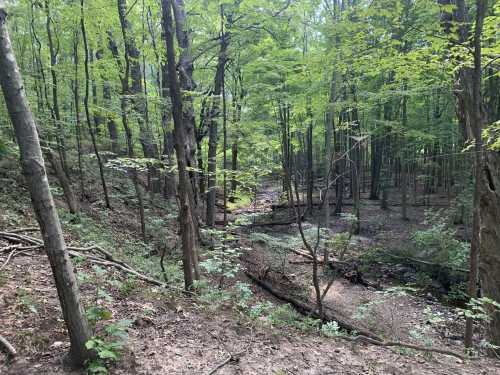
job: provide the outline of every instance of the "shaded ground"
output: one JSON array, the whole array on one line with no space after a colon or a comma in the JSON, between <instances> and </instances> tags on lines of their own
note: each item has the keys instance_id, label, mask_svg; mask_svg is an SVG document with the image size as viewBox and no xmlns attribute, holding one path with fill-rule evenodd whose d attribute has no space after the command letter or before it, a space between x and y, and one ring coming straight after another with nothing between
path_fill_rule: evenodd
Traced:
<instances>
[{"instance_id":1,"label":"shaded ground","mask_svg":"<svg viewBox=\"0 0 500 375\"><path fill-rule=\"evenodd\" d=\"M99 299L98 303L112 310L114 319L132 319L126 353L118 365L110 370L114 374L207 374L232 353L238 360L231 361L218 370L217 374L397 374L500 374L499 363L485 358L464 363L456 358L441 355L425 356L419 353L349 342L341 338L330 338L320 335L317 330L302 330L286 325L273 325L266 318L251 319L228 302L212 303L188 299L136 281L129 288L109 287L112 300ZM19 357L12 363L7 363L4 354L0 353L0 374L77 374L62 366L62 357L69 347L48 262L42 253L13 257L0 273L0 332L18 349ZM434 345L460 351L462 323L450 309L426 298L409 295L388 297L365 312L365 316L357 317L359 324L393 338L421 341L410 336L410 331L418 326L427 327L426 334ZM382 222L379 209L367 205L363 210L366 223L362 237L354 239L358 251L393 236L404 242L409 230L406 225L399 225L395 208L389 212ZM374 290L337 279L326 297L326 302L354 320L362 305L379 300L382 296ZM1 200L0 230L34 224L28 202L14 205ZM135 216L134 206L120 205L110 220L114 231L119 232L125 242L136 234L136 227L131 219ZM297 255L288 255L286 259L286 273L295 284L303 286L303 295L310 294L310 265L288 263L302 258ZM258 265L276 264L278 257L261 244L254 242L249 259ZM277 193L265 191L260 193L256 207L263 212L268 211L269 204L277 199ZM257 287L251 286L255 299L262 302L271 301L278 305L279 301ZM270 235L296 234L296 227L292 225L264 231ZM87 304L95 300L95 289L84 283L82 289ZM92 274L91 267L83 263L77 263L77 274ZM109 270L104 279L126 281L122 274ZM444 322L430 322L426 307L443 318ZM409 212L416 226L423 214L422 209ZM332 230L342 230L343 222L334 220ZM98 205L85 208L98 216ZM250 233L245 233L242 242L251 244ZM250 209L235 211L234 215L250 211ZM239 273L238 280L250 282ZM0 265L6 257L0 256Z\"/></svg>"},{"instance_id":2,"label":"shaded ground","mask_svg":"<svg viewBox=\"0 0 500 375\"><path fill-rule=\"evenodd\" d=\"M485 360L464 363L454 358L437 355L430 359L419 354L404 355L392 350L360 344L352 344L341 339L331 339L312 333L308 334L289 328L282 329L269 327L262 323L251 323L239 317L228 307L212 311L205 306L193 307L191 303L179 297L174 301L163 294L150 291L150 293L133 293L125 298L117 297L111 307L116 319L124 317L134 319L135 323L129 331L129 351L120 365L111 373L122 374L205 374L231 353L244 352L238 362L230 362L217 373L224 374L491 374L500 373L500 369L492 362ZM55 296L55 291L50 282L50 271L44 256L38 256L31 258L17 257L8 268L9 279L2 289L0 320L3 334L10 339L20 352L20 358L10 366L2 365L0 369L4 374L58 374L69 373L61 365L62 356L68 347ZM31 295L36 306L36 312L26 309L25 305L14 302L19 293ZM137 291L150 286L139 285Z\"/></svg>"}]
</instances>

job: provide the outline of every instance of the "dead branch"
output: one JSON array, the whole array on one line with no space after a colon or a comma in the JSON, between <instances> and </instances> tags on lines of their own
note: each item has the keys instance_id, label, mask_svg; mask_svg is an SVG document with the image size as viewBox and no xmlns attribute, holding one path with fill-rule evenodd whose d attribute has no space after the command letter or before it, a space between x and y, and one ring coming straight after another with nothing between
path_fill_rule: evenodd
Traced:
<instances>
[{"instance_id":1,"label":"dead branch","mask_svg":"<svg viewBox=\"0 0 500 375\"><path fill-rule=\"evenodd\" d=\"M382 347L403 347L419 351L436 353L446 355L453 356L462 360L473 359L477 359L472 357L468 357L452 351L444 349L422 346L409 343L392 341L386 341L371 332L355 326L332 312L324 311L322 322L336 321L340 328L347 330L349 332L355 332L359 333L356 337L342 336L345 340L356 342L363 342ZM245 272L248 277L258 285L276 297L291 304L298 312L319 319L321 319L317 311L304 303L275 289L269 284L248 272Z\"/></svg>"},{"instance_id":2,"label":"dead branch","mask_svg":"<svg viewBox=\"0 0 500 375\"><path fill-rule=\"evenodd\" d=\"M183 289L167 284L139 272L125 262L115 258L110 252L97 245L91 245L93 246L84 247L68 246L67 249L69 255L73 257L80 257L92 263L110 267L114 267L126 273L133 275L137 278L148 283L167 289L185 292ZM43 242L35 238L21 235L9 232L0 232L0 238L4 238L13 242L34 244L33 246L23 247L12 247L12 251L4 264L0 268L1 269L8 263L13 256L18 255L24 251L18 251L18 249L22 249L25 251L43 248ZM95 251L101 254L104 258L83 253ZM186 292L189 294L194 294L191 292Z\"/></svg>"},{"instance_id":3,"label":"dead branch","mask_svg":"<svg viewBox=\"0 0 500 375\"><path fill-rule=\"evenodd\" d=\"M6 352L8 356L13 357L14 357L18 354L17 353L15 349L6 338L1 335L0 336L0 348L1 348Z\"/></svg>"},{"instance_id":4,"label":"dead branch","mask_svg":"<svg viewBox=\"0 0 500 375\"><path fill-rule=\"evenodd\" d=\"M5 262L0 266L0 270L2 270L10 261L12 257L16 254L16 250L14 250L10 252Z\"/></svg>"},{"instance_id":5,"label":"dead branch","mask_svg":"<svg viewBox=\"0 0 500 375\"><path fill-rule=\"evenodd\" d=\"M375 340L382 341L377 335L360 327L355 326L339 315L332 312L326 311L323 312L323 316L322 318L316 309L312 308L307 304L281 292L274 288L268 283L247 271L245 271L245 274L258 285L276 297L290 304L299 312L304 315L314 317L312 318L320 319L324 322L336 321L340 327L350 332L357 332L364 336L369 337Z\"/></svg>"},{"instance_id":6,"label":"dead branch","mask_svg":"<svg viewBox=\"0 0 500 375\"><path fill-rule=\"evenodd\" d=\"M465 356L456 352L444 349L417 345L409 343L402 342L388 341L381 341L370 338L363 335L357 335L359 336L351 337L345 336L343 338L349 341L356 342L365 342L376 346L387 347L403 347L419 351L435 353L452 356L458 358L462 360L474 360L478 357L473 357Z\"/></svg>"},{"instance_id":7,"label":"dead branch","mask_svg":"<svg viewBox=\"0 0 500 375\"><path fill-rule=\"evenodd\" d=\"M378 254L379 253L394 259L406 261L411 263L415 263L420 264L431 267L445 268L450 270L453 271L463 273L469 273L469 269L460 268L456 268L450 265L434 263L422 260L404 256L395 255L385 251L378 251Z\"/></svg>"},{"instance_id":8,"label":"dead branch","mask_svg":"<svg viewBox=\"0 0 500 375\"><path fill-rule=\"evenodd\" d=\"M27 227L25 228L18 228L9 230L9 233L14 233L31 232L38 231L41 229L38 227Z\"/></svg>"},{"instance_id":9,"label":"dead branch","mask_svg":"<svg viewBox=\"0 0 500 375\"><path fill-rule=\"evenodd\" d=\"M1 248L0 247L0 252L5 253L7 253L15 250L16 251L25 251L41 249L43 247L42 245L26 246L20 246L20 244L15 244L17 245L12 245Z\"/></svg>"},{"instance_id":10,"label":"dead branch","mask_svg":"<svg viewBox=\"0 0 500 375\"><path fill-rule=\"evenodd\" d=\"M10 232L2 232L4 231L0 232L0 238L2 238L8 240L12 242L19 242L30 245L43 245L43 241L39 239L32 237Z\"/></svg>"},{"instance_id":11,"label":"dead branch","mask_svg":"<svg viewBox=\"0 0 500 375\"><path fill-rule=\"evenodd\" d=\"M153 285L155 285L166 289L173 290L189 294L195 294L189 291L185 291L183 288L179 288L162 282L156 279L143 274L134 269L123 261L106 260L96 257L89 255L83 254L77 251L72 250L68 250L69 255L75 257L80 257L85 259L92 263L104 266L117 268L125 273L130 274L134 276L138 279Z\"/></svg>"}]
</instances>

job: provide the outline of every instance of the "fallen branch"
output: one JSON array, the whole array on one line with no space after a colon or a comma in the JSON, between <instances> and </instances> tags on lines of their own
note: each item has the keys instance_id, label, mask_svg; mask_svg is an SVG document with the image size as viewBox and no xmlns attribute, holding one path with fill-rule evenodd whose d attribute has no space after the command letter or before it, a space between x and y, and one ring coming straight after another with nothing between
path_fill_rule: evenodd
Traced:
<instances>
[{"instance_id":1,"label":"fallen branch","mask_svg":"<svg viewBox=\"0 0 500 375\"><path fill-rule=\"evenodd\" d=\"M409 343L390 341L385 341L374 333L355 326L344 319L333 313L325 311L323 314L323 322L336 321L340 328L347 330L349 332L355 332L359 333L356 337L342 336L344 339L355 342L365 342L373 345L385 347L403 347L420 351L437 353L456 357L462 360L473 359L452 351L444 349L421 346ZM290 296L284 294L274 288L269 284L248 272L245 272L248 277L261 287L269 292L276 297L291 304L298 312L319 319L320 317L316 310Z\"/></svg>"},{"instance_id":2,"label":"fallen branch","mask_svg":"<svg viewBox=\"0 0 500 375\"><path fill-rule=\"evenodd\" d=\"M94 264L116 268L128 274L134 275L138 279L163 288L172 290L181 291L190 294L194 294L194 293L162 282L139 272L123 261L117 259L109 252L101 247L96 245L85 247L68 246L67 251L70 256L83 258ZM43 248L43 242L35 238L14 233L8 232L0 232L0 238L5 238L13 242L34 244L33 246L23 247L14 246L9 250L12 250L6 261L0 268L1 269L9 262L12 257L28 250L34 250ZM102 255L104 259L96 256L84 254L84 252L96 251ZM23 249L23 251L18 251L18 249Z\"/></svg>"},{"instance_id":3,"label":"fallen branch","mask_svg":"<svg viewBox=\"0 0 500 375\"><path fill-rule=\"evenodd\" d=\"M435 353L452 356L458 358L462 360L476 360L477 357L464 356L456 352L444 349L422 346L409 343L402 342L388 341L383 341L375 340L361 335L353 337L342 337L349 341L358 342L365 342L376 346L387 347L402 347L425 352Z\"/></svg>"},{"instance_id":4,"label":"fallen branch","mask_svg":"<svg viewBox=\"0 0 500 375\"><path fill-rule=\"evenodd\" d=\"M9 357L14 357L18 354L17 353L15 349L9 341L1 335L0 336L0 347L6 352Z\"/></svg>"},{"instance_id":5,"label":"fallen branch","mask_svg":"<svg viewBox=\"0 0 500 375\"><path fill-rule=\"evenodd\" d=\"M405 256L401 256L389 253L389 252L379 250L378 253L389 257L394 259L406 261L411 263L415 263L420 264L431 267L446 268L452 271L464 273L469 273L469 269L460 268L456 268L452 266L446 264L442 264L434 263Z\"/></svg>"},{"instance_id":6,"label":"fallen branch","mask_svg":"<svg viewBox=\"0 0 500 375\"><path fill-rule=\"evenodd\" d=\"M362 328L355 326L343 318L336 314L324 311L322 319L317 311L309 306L307 304L281 292L274 288L268 283L245 270L245 274L258 285L276 297L291 304L296 310L304 315L310 316L317 319L321 319L325 322L336 321L340 327L350 332L357 332L364 336L380 341L382 341L380 337L373 333Z\"/></svg>"},{"instance_id":7,"label":"fallen branch","mask_svg":"<svg viewBox=\"0 0 500 375\"><path fill-rule=\"evenodd\" d=\"M12 245L1 248L0 247L0 252L5 253L13 251L24 251L35 250L43 248L43 246L42 245L24 246L19 246L19 244L15 245Z\"/></svg>"},{"instance_id":8,"label":"fallen branch","mask_svg":"<svg viewBox=\"0 0 500 375\"><path fill-rule=\"evenodd\" d=\"M30 245L43 245L43 241L39 239L33 237L22 235L17 233L9 232L2 232L4 231L0 232L0 238L1 238L14 242L19 242Z\"/></svg>"},{"instance_id":9,"label":"fallen branch","mask_svg":"<svg viewBox=\"0 0 500 375\"><path fill-rule=\"evenodd\" d=\"M14 250L10 252L5 262L0 266L0 270L2 270L10 261L12 257L16 254L16 250Z\"/></svg>"},{"instance_id":10,"label":"fallen branch","mask_svg":"<svg viewBox=\"0 0 500 375\"><path fill-rule=\"evenodd\" d=\"M14 233L31 232L38 231L41 229L38 227L27 227L25 228L20 228L9 230L9 233Z\"/></svg>"},{"instance_id":11,"label":"fallen branch","mask_svg":"<svg viewBox=\"0 0 500 375\"><path fill-rule=\"evenodd\" d=\"M234 354L229 353L229 354L226 359L225 359L218 364L211 370L205 375L212 375L214 374L220 369L230 362L234 362L238 361L241 355L245 353L246 349L242 351Z\"/></svg>"},{"instance_id":12,"label":"fallen branch","mask_svg":"<svg viewBox=\"0 0 500 375\"><path fill-rule=\"evenodd\" d=\"M189 294L194 294L194 292L184 290L183 288L176 287L162 282L156 279L143 274L134 269L130 266L124 262L120 261L105 260L100 258L89 255L86 255L74 250L68 250L69 255L75 257L80 257L85 259L92 263L104 266L113 267L118 269L128 274L134 275L138 279L146 282L163 288L177 291Z\"/></svg>"}]
</instances>

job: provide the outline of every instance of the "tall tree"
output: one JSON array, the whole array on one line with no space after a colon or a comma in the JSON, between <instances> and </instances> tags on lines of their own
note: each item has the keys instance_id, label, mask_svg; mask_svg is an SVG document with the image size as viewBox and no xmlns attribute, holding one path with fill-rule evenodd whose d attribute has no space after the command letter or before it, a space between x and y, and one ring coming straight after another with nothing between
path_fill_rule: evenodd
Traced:
<instances>
[{"instance_id":1,"label":"tall tree","mask_svg":"<svg viewBox=\"0 0 500 375\"><path fill-rule=\"evenodd\" d=\"M188 157L189 147L187 143L187 136L185 126L188 126L183 115L183 104L176 67L174 40L173 35L172 4L173 0L162 0L163 27L165 38L168 74L169 90L172 106L174 125L175 146L179 179L178 193L179 197L179 228L182 242L183 260L184 279L186 291L192 288L197 266L197 251L196 247L197 231L197 222L194 211L195 209L194 204L193 189L188 172Z\"/></svg>"},{"instance_id":2,"label":"tall tree","mask_svg":"<svg viewBox=\"0 0 500 375\"><path fill-rule=\"evenodd\" d=\"M65 322L70 338L71 346L68 358L73 365L83 365L93 354L84 346L91 336L91 332L85 315L72 265L67 250L57 212L50 189L46 172L35 122L26 97L24 85L13 51L7 27L6 20L7 15L4 1L0 0L0 67L0 82L9 114L13 125L19 146L22 169L27 181L33 206L43 239L45 248L52 270Z\"/></svg>"}]
</instances>

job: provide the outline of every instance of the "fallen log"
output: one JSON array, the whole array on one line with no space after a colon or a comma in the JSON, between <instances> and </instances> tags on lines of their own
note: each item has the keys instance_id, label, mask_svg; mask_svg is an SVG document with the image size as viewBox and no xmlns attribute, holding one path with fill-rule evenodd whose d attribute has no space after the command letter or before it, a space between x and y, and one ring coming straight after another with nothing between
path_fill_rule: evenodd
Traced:
<instances>
[{"instance_id":1,"label":"fallen log","mask_svg":"<svg viewBox=\"0 0 500 375\"><path fill-rule=\"evenodd\" d=\"M320 316L316 309L311 307L307 304L294 298L293 296L287 295L273 287L268 283L249 272L245 271L246 275L259 286L276 297L290 304L299 312L304 315L310 316L316 319L320 319L324 322L336 321L340 328L347 330L349 332L356 332L363 336L365 336L375 340L382 341L380 337L375 334L360 327L353 325L344 318L330 311L324 311L322 318Z\"/></svg>"},{"instance_id":2,"label":"fallen log","mask_svg":"<svg viewBox=\"0 0 500 375\"><path fill-rule=\"evenodd\" d=\"M404 261L411 263L419 264L430 267L445 268L455 272L464 273L468 274L470 270L463 268L459 268L455 267L445 264L440 264L422 260L410 257L405 256L401 256L389 253L390 252L380 251L379 249L378 253L391 258Z\"/></svg>"},{"instance_id":3,"label":"fallen log","mask_svg":"<svg viewBox=\"0 0 500 375\"><path fill-rule=\"evenodd\" d=\"M327 264L328 264L329 268L336 272L344 278L348 280L354 284L358 284L362 285L366 287L371 287L376 289L380 289L380 285L375 283L370 282L364 279L362 273L359 269L359 264L336 260L329 260ZM290 260L289 263L294 264L309 264L313 263L313 258L311 255L301 251L300 250L290 249L293 252L308 259L298 261ZM323 258L317 260L317 264L323 264L324 262Z\"/></svg>"},{"instance_id":4,"label":"fallen log","mask_svg":"<svg viewBox=\"0 0 500 375\"><path fill-rule=\"evenodd\" d=\"M258 285L276 297L290 304L300 313L318 319L320 319L324 322L336 321L339 327L346 330L351 333L357 332L355 337L343 335L339 337L352 342L362 342L383 347L403 347L415 350L452 356L464 360L473 360L478 357L471 357L462 355L456 352L444 349L417 345L409 343L394 341L385 341L380 337L373 333L364 329L354 325L330 310L324 312L321 318L316 310L303 302L281 292L264 281L247 271L244 273Z\"/></svg>"}]
</instances>

